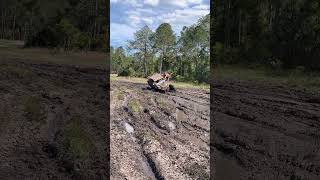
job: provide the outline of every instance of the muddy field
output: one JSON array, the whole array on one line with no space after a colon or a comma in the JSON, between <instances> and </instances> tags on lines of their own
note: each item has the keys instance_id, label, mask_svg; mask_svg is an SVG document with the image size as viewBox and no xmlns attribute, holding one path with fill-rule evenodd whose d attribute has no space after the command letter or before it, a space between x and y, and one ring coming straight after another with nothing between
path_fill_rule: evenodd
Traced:
<instances>
[{"instance_id":1,"label":"muddy field","mask_svg":"<svg viewBox=\"0 0 320 180\"><path fill-rule=\"evenodd\" d=\"M270 84L266 83L256 83L245 81L240 82L234 81L213 81L214 88L211 95L213 100L212 105L214 116L215 135L212 141L216 163L214 167L217 180L248 179L265 179L269 180L284 179L292 180L303 179L320 179L320 94L310 93L303 90L296 90Z\"/></svg>"},{"instance_id":2,"label":"muddy field","mask_svg":"<svg viewBox=\"0 0 320 180\"><path fill-rule=\"evenodd\" d=\"M106 179L107 175L107 160L106 156L107 142L106 119L107 115L106 111L107 107L106 96L107 98L106 75L105 70L101 69L78 67L67 65L42 64L40 63L33 64L15 60L6 61L0 58L0 175L1 179Z\"/></svg>"},{"instance_id":3,"label":"muddy field","mask_svg":"<svg viewBox=\"0 0 320 180\"><path fill-rule=\"evenodd\" d=\"M148 90L146 84L141 84L130 82L113 81L111 84L111 148L111 179L119 180L122 179L137 180L148 179L209 179L209 140L210 134L209 105L209 91L189 89L177 89L177 92L171 92L165 94Z\"/></svg>"}]
</instances>

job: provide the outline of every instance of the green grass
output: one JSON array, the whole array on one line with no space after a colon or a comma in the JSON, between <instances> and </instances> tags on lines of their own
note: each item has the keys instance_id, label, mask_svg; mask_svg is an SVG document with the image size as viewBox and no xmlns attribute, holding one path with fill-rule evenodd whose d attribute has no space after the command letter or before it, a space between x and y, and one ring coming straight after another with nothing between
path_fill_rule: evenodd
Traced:
<instances>
[{"instance_id":1,"label":"green grass","mask_svg":"<svg viewBox=\"0 0 320 180\"><path fill-rule=\"evenodd\" d=\"M210 89L210 85L208 84L200 84L192 83L182 82L170 81L174 86L176 88L188 88L199 89L208 90ZM111 74L110 76L110 80L112 81L116 81L131 82L143 84L147 84L147 80L146 78L130 77L120 77L115 74Z\"/></svg>"},{"instance_id":2,"label":"green grass","mask_svg":"<svg viewBox=\"0 0 320 180\"><path fill-rule=\"evenodd\" d=\"M320 91L320 73L307 73L296 69L294 70L290 70L274 71L263 68L248 68L233 66L222 66L216 68L213 72L213 78L223 80L229 79L234 80L243 80L261 82L270 82L277 85L287 86L289 87L301 89L307 89L313 91Z\"/></svg>"},{"instance_id":3,"label":"green grass","mask_svg":"<svg viewBox=\"0 0 320 180\"><path fill-rule=\"evenodd\" d=\"M22 48L24 42L18 41L0 40L0 53L1 55L0 59L11 60L26 60L32 62L36 62L64 64L75 65L94 67L100 67L104 68L107 66L108 58L108 54L100 52L87 52L89 53L74 52L66 53L62 52L54 54L52 50L45 48Z\"/></svg>"},{"instance_id":4,"label":"green grass","mask_svg":"<svg viewBox=\"0 0 320 180\"><path fill-rule=\"evenodd\" d=\"M141 106L138 100L136 99L132 99L128 102L128 106L131 111L135 113L140 113L141 111Z\"/></svg>"}]
</instances>

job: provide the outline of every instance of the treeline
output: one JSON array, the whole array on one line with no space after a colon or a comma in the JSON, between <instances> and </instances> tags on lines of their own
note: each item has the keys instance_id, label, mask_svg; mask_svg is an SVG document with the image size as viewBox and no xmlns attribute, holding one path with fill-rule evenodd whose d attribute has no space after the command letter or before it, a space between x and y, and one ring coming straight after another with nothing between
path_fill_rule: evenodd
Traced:
<instances>
[{"instance_id":1,"label":"treeline","mask_svg":"<svg viewBox=\"0 0 320 180\"><path fill-rule=\"evenodd\" d=\"M210 16L206 15L200 19L197 23L189 27L183 27L183 29L178 37L175 35L170 24L166 23L161 24L154 32L147 26L145 26L134 34L134 39L128 42L127 48L121 47L115 48L111 47L111 54L112 60L111 71L120 75L127 76L137 76L146 77L156 72L162 72L166 71L171 73L176 80L180 81L184 81L207 82L210 70L209 54L210 50L209 42L210 28Z\"/></svg>"},{"instance_id":2,"label":"treeline","mask_svg":"<svg viewBox=\"0 0 320 180\"><path fill-rule=\"evenodd\" d=\"M106 41L107 23L106 4L106 0L1 0L0 9L1 14L0 35L0 39L19 40L25 41L26 46L32 46L58 48L64 49L66 51L77 49L84 50L102 50L107 48Z\"/></svg>"},{"instance_id":3,"label":"treeline","mask_svg":"<svg viewBox=\"0 0 320 180\"><path fill-rule=\"evenodd\" d=\"M214 43L213 50L215 57L213 61L216 65L221 64L260 65L266 67L284 69L295 68L300 67L306 70L320 71L320 0L267 0L263 1L259 0L227 0L225 1L215 1L214 6L216 16L212 18L212 23L214 23L213 34Z\"/></svg>"}]
</instances>

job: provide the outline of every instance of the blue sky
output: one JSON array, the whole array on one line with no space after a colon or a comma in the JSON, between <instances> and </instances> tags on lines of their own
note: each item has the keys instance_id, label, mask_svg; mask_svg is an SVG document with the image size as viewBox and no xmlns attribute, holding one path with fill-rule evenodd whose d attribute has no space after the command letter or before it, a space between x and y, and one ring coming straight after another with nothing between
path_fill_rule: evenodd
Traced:
<instances>
[{"instance_id":1,"label":"blue sky","mask_svg":"<svg viewBox=\"0 0 320 180\"><path fill-rule=\"evenodd\" d=\"M199 18L210 13L210 0L110 0L111 4L110 31L111 46L117 47L122 46L126 46L128 40L133 39L134 32L135 32L145 25L147 25L154 31L162 23L166 22L170 23L177 36L179 35L181 30L182 30L183 26L189 26L197 22Z\"/></svg>"}]
</instances>

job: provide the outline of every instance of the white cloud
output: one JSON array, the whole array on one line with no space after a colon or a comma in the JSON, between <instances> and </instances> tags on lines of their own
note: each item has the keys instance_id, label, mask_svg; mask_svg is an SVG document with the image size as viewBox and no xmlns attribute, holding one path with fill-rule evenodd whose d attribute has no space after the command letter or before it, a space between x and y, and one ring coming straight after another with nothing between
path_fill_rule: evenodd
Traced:
<instances>
[{"instance_id":1,"label":"white cloud","mask_svg":"<svg viewBox=\"0 0 320 180\"><path fill-rule=\"evenodd\" d=\"M174 5L180 7L187 7L187 1L185 0L180 0L176 1L169 1L169 4Z\"/></svg>"},{"instance_id":2,"label":"white cloud","mask_svg":"<svg viewBox=\"0 0 320 180\"><path fill-rule=\"evenodd\" d=\"M189 4L201 4L202 2L202 0L187 0Z\"/></svg>"},{"instance_id":3,"label":"white cloud","mask_svg":"<svg viewBox=\"0 0 320 180\"><path fill-rule=\"evenodd\" d=\"M153 6L157 6L159 4L159 0L144 0L144 4L145 4Z\"/></svg>"},{"instance_id":4,"label":"white cloud","mask_svg":"<svg viewBox=\"0 0 320 180\"><path fill-rule=\"evenodd\" d=\"M201 4L202 5L197 5L192 7L192 9L196 9L207 10L209 11L210 10L210 6L209 5Z\"/></svg>"},{"instance_id":5,"label":"white cloud","mask_svg":"<svg viewBox=\"0 0 320 180\"><path fill-rule=\"evenodd\" d=\"M134 27L136 27L141 23L141 19L140 16L132 14L130 16L129 14L128 20L128 24L129 24Z\"/></svg>"},{"instance_id":6,"label":"white cloud","mask_svg":"<svg viewBox=\"0 0 320 180\"><path fill-rule=\"evenodd\" d=\"M188 24L193 23L196 21L193 19L197 19L200 17L208 14L209 12L209 10L203 9L196 9L190 8L187 8L183 9L178 9L173 12L164 14L157 17L158 20L160 21L173 23L178 22L186 23Z\"/></svg>"},{"instance_id":7,"label":"white cloud","mask_svg":"<svg viewBox=\"0 0 320 180\"><path fill-rule=\"evenodd\" d=\"M150 25L154 22L152 17L145 17L140 20L144 21L146 24Z\"/></svg>"},{"instance_id":8,"label":"white cloud","mask_svg":"<svg viewBox=\"0 0 320 180\"><path fill-rule=\"evenodd\" d=\"M188 6L197 4L201 4L202 2L202 0L161 0L161 3L165 5L171 5L176 6L182 8L188 7Z\"/></svg>"},{"instance_id":9,"label":"white cloud","mask_svg":"<svg viewBox=\"0 0 320 180\"><path fill-rule=\"evenodd\" d=\"M111 29L110 33L110 37L112 40L114 44L119 45L123 45L127 42L124 42L129 39L132 39L135 31L137 30L125 24L115 23L110 23L110 29Z\"/></svg>"},{"instance_id":10,"label":"white cloud","mask_svg":"<svg viewBox=\"0 0 320 180\"><path fill-rule=\"evenodd\" d=\"M121 3L123 5L127 5L135 7L143 7L143 5L140 1L142 0L111 0L111 3Z\"/></svg>"}]
</instances>

